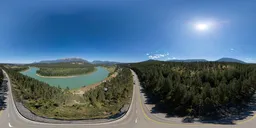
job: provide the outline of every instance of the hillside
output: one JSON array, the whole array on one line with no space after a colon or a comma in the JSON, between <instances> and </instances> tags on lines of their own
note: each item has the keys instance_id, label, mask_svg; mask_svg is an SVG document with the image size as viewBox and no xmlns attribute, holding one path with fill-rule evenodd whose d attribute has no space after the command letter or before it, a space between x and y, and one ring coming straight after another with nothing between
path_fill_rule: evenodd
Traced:
<instances>
[{"instance_id":1,"label":"hillside","mask_svg":"<svg viewBox=\"0 0 256 128\"><path fill-rule=\"evenodd\" d=\"M84 62L60 62L56 63L38 63L30 64L27 66L32 66L41 68L45 67L50 68L76 68L89 67L93 67L94 65L90 63Z\"/></svg>"},{"instance_id":2,"label":"hillside","mask_svg":"<svg viewBox=\"0 0 256 128\"><path fill-rule=\"evenodd\" d=\"M208 62L208 60L204 59L179 59L181 60L177 59L172 59L174 60L166 60L169 62ZM217 62L229 62L242 63L246 63L246 62L233 58L228 58L224 57L226 58L221 58L217 60L214 61Z\"/></svg>"},{"instance_id":3,"label":"hillside","mask_svg":"<svg viewBox=\"0 0 256 128\"><path fill-rule=\"evenodd\" d=\"M215 61L220 62L232 62L241 63L245 63L245 62L237 59L231 58L222 58L218 60Z\"/></svg>"},{"instance_id":4,"label":"hillside","mask_svg":"<svg viewBox=\"0 0 256 128\"><path fill-rule=\"evenodd\" d=\"M36 63L28 65L40 68L37 72L38 75L45 76L49 76L53 77L60 76L69 76L87 74L96 71L96 70L95 66L87 61L80 58L67 58L65 59L60 59L48 61L40 61L40 63Z\"/></svg>"}]
</instances>

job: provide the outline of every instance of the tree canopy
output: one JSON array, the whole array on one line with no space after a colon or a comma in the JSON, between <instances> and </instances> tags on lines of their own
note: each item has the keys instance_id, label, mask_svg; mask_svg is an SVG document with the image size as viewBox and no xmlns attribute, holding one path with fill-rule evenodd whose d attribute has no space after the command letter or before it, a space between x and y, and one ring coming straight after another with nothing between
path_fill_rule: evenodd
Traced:
<instances>
[{"instance_id":1,"label":"tree canopy","mask_svg":"<svg viewBox=\"0 0 256 128\"><path fill-rule=\"evenodd\" d=\"M90 66L91 67L81 68L41 68L38 70L37 71L38 74L44 76L68 76L77 75L84 74L92 72L96 70L94 67Z\"/></svg>"},{"instance_id":2,"label":"tree canopy","mask_svg":"<svg viewBox=\"0 0 256 128\"><path fill-rule=\"evenodd\" d=\"M224 116L230 113L230 108L246 104L251 99L255 92L256 86L256 65L247 64L229 63L207 62L186 63L164 62L153 61L151 62L146 62L131 64L129 65L138 75L142 85L149 96L151 101L156 104L158 109L172 115L184 116L188 115L195 116Z\"/></svg>"},{"instance_id":3,"label":"tree canopy","mask_svg":"<svg viewBox=\"0 0 256 128\"><path fill-rule=\"evenodd\" d=\"M2 85L3 79L4 77L3 72L0 68L0 87Z\"/></svg>"}]
</instances>

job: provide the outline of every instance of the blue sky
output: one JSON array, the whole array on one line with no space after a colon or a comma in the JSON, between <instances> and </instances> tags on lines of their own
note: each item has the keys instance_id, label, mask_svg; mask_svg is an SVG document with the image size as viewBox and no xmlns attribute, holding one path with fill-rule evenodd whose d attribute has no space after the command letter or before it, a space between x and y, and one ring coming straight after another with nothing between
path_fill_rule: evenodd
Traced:
<instances>
[{"instance_id":1,"label":"blue sky","mask_svg":"<svg viewBox=\"0 0 256 128\"><path fill-rule=\"evenodd\" d=\"M85 1L79 0L45 0L15 1L9 0L0 2L0 62L4 62L27 63L36 61L69 57L81 57L90 61L95 60L108 60L126 62L133 62L151 59L167 60L168 59L180 59L203 58L210 60L214 60L223 57L231 57L243 60L249 62L256 62L256 14L256 2L252 0L215 0L211 1L199 0L157 0L153 1L147 0L114 0L116 1L104 0ZM195 27L199 24L207 25L207 29L201 31Z\"/></svg>"}]
</instances>

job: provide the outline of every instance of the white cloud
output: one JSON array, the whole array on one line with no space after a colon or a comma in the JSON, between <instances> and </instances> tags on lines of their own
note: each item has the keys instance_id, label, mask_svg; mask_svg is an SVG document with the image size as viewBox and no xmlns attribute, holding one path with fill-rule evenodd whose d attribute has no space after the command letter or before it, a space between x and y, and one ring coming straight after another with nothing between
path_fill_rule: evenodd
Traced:
<instances>
[{"instance_id":1,"label":"white cloud","mask_svg":"<svg viewBox=\"0 0 256 128\"><path fill-rule=\"evenodd\" d=\"M234 48L230 48L230 51L234 51L235 49Z\"/></svg>"},{"instance_id":2,"label":"white cloud","mask_svg":"<svg viewBox=\"0 0 256 128\"><path fill-rule=\"evenodd\" d=\"M148 55L148 58L151 59L158 59L163 58L169 56L169 55L168 51L167 53L161 54L154 54Z\"/></svg>"},{"instance_id":3,"label":"white cloud","mask_svg":"<svg viewBox=\"0 0 256 128\"><path fill-rule=\"evenodd\" d=\"M148 56L150 60L151 59L157 59L162 58L166 55L162 54L156 54Z\"/></svg>"},{"instance_id":4,"label":"white cloud","mask_svg":"<svg viewBox=\"0 0 256 128\"><path fill-rule=\"evenodd\" d=\"M177 58L175 57L169 57L165 60L175 60Z\"/></svg>"},{"instance_id":5,"label":"white cloud","mask_svg":"<svg viewBox=\"0 0 256 128\"><path fill-rule=\"evenodd\" d=\"M149 53L146 53L147 56L149 56Z\"/></svg>"}]
</instances>

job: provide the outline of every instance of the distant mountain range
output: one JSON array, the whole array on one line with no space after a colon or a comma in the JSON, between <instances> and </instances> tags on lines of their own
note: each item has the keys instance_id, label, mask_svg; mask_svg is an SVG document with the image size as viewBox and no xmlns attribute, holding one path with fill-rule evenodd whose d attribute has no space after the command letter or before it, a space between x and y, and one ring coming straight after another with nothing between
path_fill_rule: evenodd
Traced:
<instances>
[{"instance_id":1,"label":"distant mountain range","mask_svg":"<svg viewBox=\"0 0 256 128\"><path fill-rule=\"evenodd\" d=\"M84 59L80 58L62 58L64 59L49 60L45 60L37 62L34 62L34 64L39 63L45 63L49 64L54 63L83 63L98 64L102 64L109 65L118 64L121 62L107 61L103 61L97 60L90 62Z\"/></svg>"},{"instance_id":2,"label":"distant mountain range","mask_svg":"<svg viewBox=\"0 0 256 128\"><path fill-rule=\"evenodd\" d=\"M206 62L209 60L203 59L189 59L179 60L176 59L172 60L167 60L170 62ZM221 58L215 61L218 62L230 62L243 63L247 63L245 62L237 59L231 58Z\"/></svg>"},{"instance_id":3,"label":"distant mountain range","mask_svg":"<svg viewBox=\"0 0 256 128\"><path fill-rule=\"evenodd\" d=\"M121 62L108 61L104 61L96 60L91 62L93 63L91 64L104 64L108 65L119 64Z\"/></svg>"},{"instance_id":4,"label":"distant mountain range","mask_svg":"<svg viewBox=\"0 0 256 128\"><path fill-rule=\"evenodd\" d=\"M63 63L74 62L87 63L91 63L89 62L88 61L81 58L63 58L63 59L49 60L45 60L38 62L34 62L37 63Z\"/></svg>"},{"instance_id":5,"label":"distant mountain range","mask_svg":"<svg viewBox=\"0 0 256 128\"><path fill-rule=\"evenodd\" d=\"M220 62L232 62L243 63L247 63L245 62L237 59L231 58L222 58L218 60L215 61Z\"/></svg>"},{"instance_id":6,"label":"distant mountain range","mask_svg":"<svg viewBox=\"0 0 256 128\"><path fill-rule=\"evenodd\" d=\"M48 60L47 60L36 62L33 64L40 63L49 63L47 64L56 63L70 63L68 62L72 63L76 62L77 63L82 63L87 64L85 63L94 64L100 64L109 65L120 64L120 62L109 61L105 61L97 60L90 62L84 59L80 58L62 58L64 59ZM172 60L167 60L170 62L208 62L208 60L204 59L183 59L181 60L176 59ZM247 63L245 62L237 59L231 58L221 58L215 61L218 62L230 62L243 63ZM147 60L144 62L149 61L159 61L157 60Z\"/></svg>"}]
</instances>

